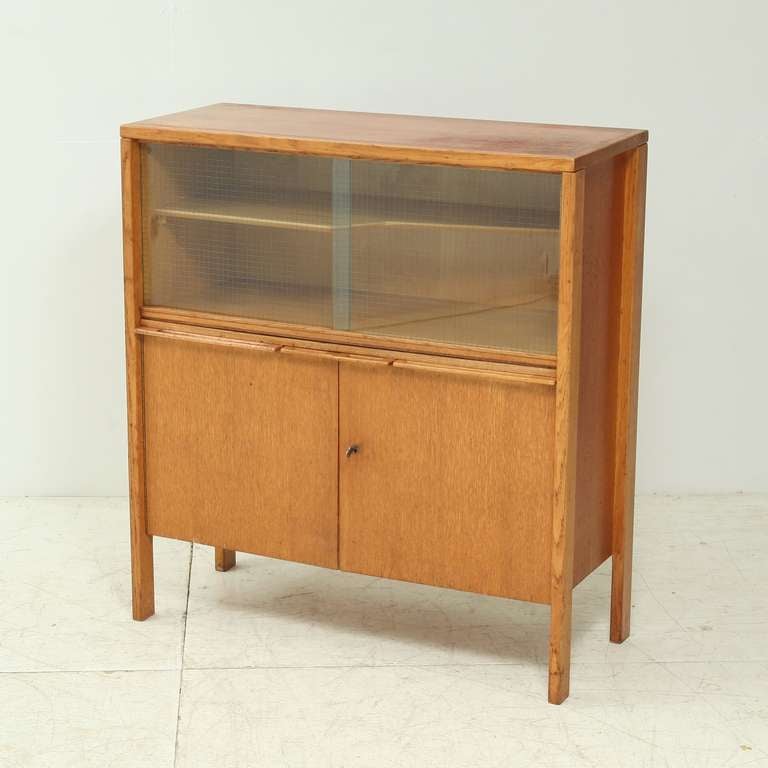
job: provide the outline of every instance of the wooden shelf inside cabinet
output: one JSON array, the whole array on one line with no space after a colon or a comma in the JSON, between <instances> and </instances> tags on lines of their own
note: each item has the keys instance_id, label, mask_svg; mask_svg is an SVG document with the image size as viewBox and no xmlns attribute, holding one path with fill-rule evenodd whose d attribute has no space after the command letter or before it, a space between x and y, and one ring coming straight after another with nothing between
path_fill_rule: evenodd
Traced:
<instances>
[{"instance_id":1,"label":"wooden shelf inside cabinet","mask_svg":"<svg viewBox=\"0 0 768 768\"><path fill-rule=\"evenodd\" d=\"M556 231L557 227L551 212L523 211L518 215L530 224L524 225L511 220L507 209L476 205L456 207L420 201L410 212L400 211L397 216L382 214L378 216L356 217L354 221L343 224L334 224L330 219L330 203L324 196L314 196L314 200L294 201L289 205L278 202L266 202L262 200L204 201L197 205L188 203L186 207L158 207L151 213L161 219L176 219L248 226L304 230L321 233L331 233L342 226L357 229L411 227L486 230L495 230L501 233ZM473 223L457 223L456 219L473 219ZM388 202L382 199L378 202L383 206ZM327 215L323 215L327 207Z\"/></svg>"},{"instance_id":2,"label":"wooden shelf inside cabinet","mask_svg":"<svg viewBox=\"0 0 768 768\"><path fill-rule=\"evenodd\" d=\"M143 619L154 612L153 535L212 544L218 571L233 568L236 550L359 573L550 604L549 701L561 704L569 692L572 589L609 557L613 558L610 640L621 643L629 634L635 438L647 131L527 124L222 104L122 126L125 280L134 618Z\"/></svg>"},{"instance_id":3,"label":"wooden shelf inside cabinet","mask_svg":"<svg viewBox=\"0 0 768 768\"><path fill-rule=\"evenodd\" d=\"M285 210L277 206L272 211L261 209L258 214L254 212L252 204L246 203L229 203L213 210L209 208L203 210L168 208L159 208L154 211L154 215L161 221L169 219L174 220L185 220L260 227L302 230L330 234L333 229L332 225L299 220L292 220L281 215Z\"/></svg>"},{"instance_id":4,"label":"wooden shelf inside cabinet","mask_svg":"<svg viewBox=\"0 0 768 768\"><path fill-rule=\"evenodd\" d=\"M186 196L166 201L167 205L160 205L150 210L151 216L161 220L202 222L307 231L320 234L325 233L330 234L333 229L330 192L326 194L307 192L291 197L287 191L280 194L273 192L251 192L243 191L237 199L222 199L212 196L199 199Z\"/></svg>"}]
</instances>

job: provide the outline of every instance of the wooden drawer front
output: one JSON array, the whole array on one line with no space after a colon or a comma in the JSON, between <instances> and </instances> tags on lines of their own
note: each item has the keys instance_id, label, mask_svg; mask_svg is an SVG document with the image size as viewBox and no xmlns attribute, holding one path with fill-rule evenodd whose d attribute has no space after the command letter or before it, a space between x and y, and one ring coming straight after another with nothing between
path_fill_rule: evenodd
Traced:
<instances>
[{"instance_id":1,"label":"wooden drawer front","mask_svg":"<svg viewBox=\"0 0 768 768\"><path fill-rule=\"evenodd\" d=\"M189 540L302 562L337 568L337 466L338 368L336 360L293 358L273 352L150 337L143 337L148 533Z\"/></svg>"},{"instance_id":2,"label":"wooden drawer front","mask_svg":"<svg viewBox=\"0 0 768 768\"><path fill-rule=\"evenodd\" d=\"M542 385L510 382L444 373L340 363L340 567L344 570L546 603L549 599L551 520L554 456L554 387ZM349 445L359 449L346 456Z\"/></svg>"}]
</instances>

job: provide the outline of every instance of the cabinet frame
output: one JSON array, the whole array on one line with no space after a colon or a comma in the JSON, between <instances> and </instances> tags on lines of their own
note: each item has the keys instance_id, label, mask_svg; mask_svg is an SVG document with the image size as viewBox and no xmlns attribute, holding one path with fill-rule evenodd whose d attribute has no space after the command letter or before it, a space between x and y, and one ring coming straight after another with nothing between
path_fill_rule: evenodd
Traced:
<instances>
[{"instance_id":1,"label":"cabinet frame","mask_svg":"<svg viewBox=\"0 0 768 768\"><path fill-rule=\"evenodd\" d=\"M143 374L143 343L146 336L165 336L179 341L248 347L272 345L278 353L318 355L344 361L366 358L385 365L421 367L446 375L505 377L555 389L554 476L550 577L549 701L560 704L569 693L572 593L576 584L608 557L612 556L610 641L620 643L629 636L630 621L636 437L647 145L647 132L630 132L578 155L513 155L457 149L387 145L260 135L232 130L185 128L151 121L123 127L121 134L125 314L133 617L140 621L154 614L153 544L147 525ZM470 167L556 172L562 175L560 222L560 261L557 352L555 357L407 339L394 345L391 339L346 332L142 305L140 142L165 142L394 161L452 164ZM585 375L591 375L608 400L601 434L588 431L595 406L584 386ZM597 458L603 471L591 486L578 462L580 456ZM598 263L611 264L601 301L595 301L594 271ZM228 571L235 563L235 551L216 547L216 568ZM601 311L612 321L605 340L593 336Z\"/></svg>"}]
</instances>

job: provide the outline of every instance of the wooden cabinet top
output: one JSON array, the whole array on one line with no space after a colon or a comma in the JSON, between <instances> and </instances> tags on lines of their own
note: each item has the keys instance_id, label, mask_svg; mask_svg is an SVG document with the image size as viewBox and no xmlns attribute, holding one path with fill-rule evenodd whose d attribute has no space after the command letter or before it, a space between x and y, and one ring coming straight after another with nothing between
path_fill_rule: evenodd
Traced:
<instances>
[{"instance_id":1,"label":"wooden cabinet top","mask_svg":"<svg viewBox=\"0 0 768 768\"><path fill-rule=\"evenodd\" d=\"M146 141L172 142L257 150L361 158L395 162L432 163L476 167L564 172L574 171L647 142L648 134L645 130L598 127L573 126L307 109L222 103L121 126L121 136Z\"/></svg>"}]
</instances>

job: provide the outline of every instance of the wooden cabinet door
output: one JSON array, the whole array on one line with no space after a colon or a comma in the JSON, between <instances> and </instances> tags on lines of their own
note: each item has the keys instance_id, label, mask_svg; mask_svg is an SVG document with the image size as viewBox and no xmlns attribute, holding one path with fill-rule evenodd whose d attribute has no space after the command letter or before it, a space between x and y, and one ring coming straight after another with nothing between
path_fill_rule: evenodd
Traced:
<instances>
[{"instance_id":1,"label":"wooden cabinet door","mask_svg":"<svg viewBox=\"0 0 768 768\"><path fill-rule=\"evenodd\" d=\"M148 533L335 568L338 564L337 527L337 470L338 364L333 360L294 358L281 353L150 337L143 340Z\"/></svg>"},{"instance_id":2,"label":"wooden cabinet door","mask_svg":"<svg viewBox=\"0 0 768 768\"><path fill-rule=\"evenodd\" d=\"M340 440L340 567L344 570L538 602L549 602L551 520L554 462L554 387L537 384L523 384L473 376L341 363L339 372Z\"/></svg>"}]
</instances>

